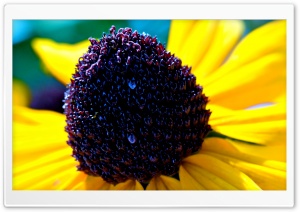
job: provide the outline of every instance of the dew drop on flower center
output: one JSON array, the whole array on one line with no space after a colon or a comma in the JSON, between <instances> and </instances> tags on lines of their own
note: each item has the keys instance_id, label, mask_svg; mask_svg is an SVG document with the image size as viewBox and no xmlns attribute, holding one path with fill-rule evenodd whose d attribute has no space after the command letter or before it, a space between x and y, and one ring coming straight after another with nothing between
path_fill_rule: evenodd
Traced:
<instances>
[{"instance_id":1,"label":"dew drop on flower center","mask_svg":"<svg viewBox=\"0 0 300 212\"><path fill-rule=\"evenodd\" d=\"M164 46L158 42L156 38L144 33L141 34L129 28L122 28L117 31L113 25L109 34L103 34L102 38L98 40L91 38L87 53L80 57L74 73L65 93L64 106L67 122L66 130L68 134L68 144L73 150L72 156L79 162L78 169L89 175L102 177L105 181L115 184L131 179L146 183L152 178L159 175L173 176L177 173L182 159L198 151L202 144L204 138L211 129L208 120L211 113L206 107L208 99L203 93L203 88L196 83L196 79L188 66L183 66L180 59L166 50Z\"/></svg>"}]
</instances>

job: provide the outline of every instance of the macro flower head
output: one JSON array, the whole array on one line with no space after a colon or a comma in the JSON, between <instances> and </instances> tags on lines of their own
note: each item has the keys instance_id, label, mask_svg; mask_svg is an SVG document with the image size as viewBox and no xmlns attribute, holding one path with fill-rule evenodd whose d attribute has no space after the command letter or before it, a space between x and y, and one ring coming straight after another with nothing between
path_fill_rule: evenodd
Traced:
<instances>
[{"instance_id":1,"label":"macro flower head","mask_svg":"<svg viewBox=\"0 0 300 212\"><path fill-rule=\"evenodd\" d=\"M64 114L43 110L36 110L20 105L14 104L14 148L13 189L70 190L238 190L286 190L286 105L285 101L286 89L286 21L272 21L254 30L242 38L245 28L242 21L231 20L209 21L186 21L176 20L171 22L168 42L166 46L159 42L159 38L127 27L117 29L113 26L99 39L91 38L77 44L57 43L48 39L38 38L32 41L32 47L48 71L66 86L64 102Z\"/></svg>"}]
</instances>

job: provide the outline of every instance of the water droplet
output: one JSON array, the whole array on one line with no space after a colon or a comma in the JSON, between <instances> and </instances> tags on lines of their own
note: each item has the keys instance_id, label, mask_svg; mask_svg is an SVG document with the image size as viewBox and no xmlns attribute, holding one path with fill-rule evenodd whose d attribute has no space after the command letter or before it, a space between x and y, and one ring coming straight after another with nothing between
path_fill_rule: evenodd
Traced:
<instances>
[{"instance_id":1,"label":"water droplet","mask_svg":"<svg viewBox=\"0 0 300 212\"><path fill-rule=\"evenodd\" d=\"M134 89L136 86L136 82L134 78L130 79L132 80L128 80L128 86L132 89Z\"/></svg>"},{"instance_id":2,"label":"water droplet","mask_svg":"<svg viewBox=\"0 0 300 212\"><path fill-rule=\"evenodd\" d=\"M128 141L133 144L134 143L136 142L136 138L135 135L131 134L128 136Z\"/></svg>"}]
</instances>

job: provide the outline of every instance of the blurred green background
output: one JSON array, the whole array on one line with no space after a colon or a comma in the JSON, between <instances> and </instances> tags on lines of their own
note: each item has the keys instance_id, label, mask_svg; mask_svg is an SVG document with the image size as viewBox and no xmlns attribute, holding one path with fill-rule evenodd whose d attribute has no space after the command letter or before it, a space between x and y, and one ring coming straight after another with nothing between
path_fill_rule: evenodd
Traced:
<instances>
[{"instance_id":1,"label":"blurred green background","mask_svg":"<svg viewBox=\"0 0 300 212\"><path fill-rule=\"evenodd\" d=\"M32 49L31 44L32 40L37 37L44 38L49 38L57 42L71 43L72 44L83 40L87 40L89 37L100 38L104 32L108 33L111 25L115 25L117 29L120 28L129 27L140 32L145 32L153 36L156 36L161 43L166 44L168 40L168 34L170 26L170 20L13 20L13 78L23 81L29 88L31 97L29 106L32 108L41 109L48 109L63 112L62 107L63 103L62 100L64 95L65 87L53 77L42 70L42 65L39 59ZM269 21L267 20L245 20L246 29L244 36L250 31Z\"/></svg>"}]
</instances>

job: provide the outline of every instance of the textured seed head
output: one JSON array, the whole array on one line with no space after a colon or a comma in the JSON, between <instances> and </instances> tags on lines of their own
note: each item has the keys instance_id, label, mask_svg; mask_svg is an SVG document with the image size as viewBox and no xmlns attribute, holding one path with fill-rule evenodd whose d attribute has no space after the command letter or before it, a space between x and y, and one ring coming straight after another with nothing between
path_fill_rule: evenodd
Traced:
<instances>
[{"instance_id":1,"label":"textured seed head","mask_svg":"<svg viewBox=\"0 0 300 212\"><path fill-rule=\"evenodd\" d=\"M73 157L79 162L78 170L94 176L100 176L108 182L116 184L131 178L143 183L147 182L153 177L161 174L170 176L178 172L180 162L186 157L197 151L201 146L204 138L211 129L208 123L210 112L206 107L208 99L202 92L202 87L196 84L196 78L191 73L191 68L182 65L181 60L166 50L164 46L148 34L141 34L129 28L122 28L117 31L113 25L108 35L104 34L100 40L91 38L87 53L80 57L75 71L65 93L64 106L67 122L66 131L68 135L67 144L73 148Z\"/></svg>"}]
</instances>

